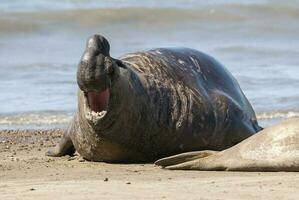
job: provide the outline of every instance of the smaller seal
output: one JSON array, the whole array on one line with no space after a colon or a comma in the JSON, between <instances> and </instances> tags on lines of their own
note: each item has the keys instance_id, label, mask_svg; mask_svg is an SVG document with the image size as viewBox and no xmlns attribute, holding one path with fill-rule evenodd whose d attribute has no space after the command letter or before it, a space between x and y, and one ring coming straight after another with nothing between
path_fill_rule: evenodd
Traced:
<instances>
[{"instance_id":1,"label":"smaller seal","mask_svg":"<svg viewBox=\"0 0 299 200\"><path fill-rule=\"evenodd\" d=\"M232 147L222 151L199 151L180 154L161 159L155 162L155 164L167 169L178 170L212 170L241 171L299 171L299 118L294 119L290 119L274 126L265 129L250 137L238 144Z\"/></svg>"}]
</instances>

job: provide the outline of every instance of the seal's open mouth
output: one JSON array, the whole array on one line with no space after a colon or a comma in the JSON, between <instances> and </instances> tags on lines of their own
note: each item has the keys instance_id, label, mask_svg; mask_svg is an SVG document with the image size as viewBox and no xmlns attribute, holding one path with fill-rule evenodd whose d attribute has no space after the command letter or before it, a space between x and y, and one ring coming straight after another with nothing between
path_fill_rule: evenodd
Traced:
<instances>
[{"instance_id":1,"label":"seal's open mouth","mask_svg":"<svg viewBox=\"0 0 299 200\"><path fill-rule=\"evenodd\" d=\"M92 111L96 112L100 112L104 110L108 107L109 97L109 89L107 89L101 92L88 92L87 95L88 104L91 110Z\"/></svg>"},{"instance_id":2,"label":"seal's open mouth","mask_svg":"<svg viewBox=\"0 0 299 200\"><path fill-rule=\"evenodd\" d=\"M108 88L106 90L99 92L85 92L86 106L87 108L86 113L86 117L91 120L94 121L103 118L106 114L108 109L110 94L110 92Z\"/></svg>"}]
</instances>

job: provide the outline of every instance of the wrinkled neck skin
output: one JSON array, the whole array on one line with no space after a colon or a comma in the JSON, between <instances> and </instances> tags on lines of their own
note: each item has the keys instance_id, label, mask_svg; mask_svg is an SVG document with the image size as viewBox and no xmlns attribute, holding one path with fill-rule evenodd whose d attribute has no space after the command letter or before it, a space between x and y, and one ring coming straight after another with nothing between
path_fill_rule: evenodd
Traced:
<instances>
[{"instance_id":1,"label":"wrinkled neck skin","mask_svg":"<svg viewBox=\"0 0 299 200\"><path fill-rule=\"evenodd\" d=\"M120 131L125 128L128 123L134 118L139 116L138 109L133 109L136 105L141 103L140 100L137 103L136 94L136 86L141 88L141 85L138 81L137 74L128 68L119 68L119 72L111 83L111 86L107 88L108 90L108 105L105 109L101 111L96 114L91 111L87 96L81 89L78 89L78 104L80 127L82 133L96 134L100 137L111 138L118 137L116 134ZM135 87L135 90L131 89Z\"/></svg>"}]
</instances>

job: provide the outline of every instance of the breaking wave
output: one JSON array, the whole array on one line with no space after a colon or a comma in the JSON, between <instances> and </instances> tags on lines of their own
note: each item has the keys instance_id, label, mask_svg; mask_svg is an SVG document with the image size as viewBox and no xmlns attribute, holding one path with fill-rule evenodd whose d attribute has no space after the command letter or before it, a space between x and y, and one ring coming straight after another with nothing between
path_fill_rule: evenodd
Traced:
<instances>
[{"instance_id":1,"label":"breaking wave","mask_svg":"<svg viewBox=\"0 0 299 200\"><path fill-rule=\"evenodd\" d=\"M282 119L295 118L299 117L299 112L295 111L284 111L280 112L269 112L257 113L257 119L260 120L277 119L281 118Z\"/></svg>"},{"instance_id":2,"label":"breaking wave","mask_svg":"<svg viewBox=\"0 0 299 200\"><path fill-rule=\"evenodd\" d=\"M23 114L3 116L0 116L0 129L12 129L33 128L58 128L65 127L70 122L72 118L72 114L66 113L30 113L28 114ZM299 117L299 112L297 111L282 111L278 112L267 112L257 113L257 116L258 120L264 121L276 119L282 119L295 118Z\"/></svg>"},{"instance_id":3,"label":"breaking wave","mask_svg":"<svg viewBox=\"0 0 299 200\"><path fill-rule=\"evenodd\" d=\"M28 113L29 114L24 113L26 114L21 114L4 116L0 116L0 129L21 129L28 128L32 129L37 128L59 128L64 127L70 122L72 118L72 114L62 113Z\"/></svg>"}]
</instances>

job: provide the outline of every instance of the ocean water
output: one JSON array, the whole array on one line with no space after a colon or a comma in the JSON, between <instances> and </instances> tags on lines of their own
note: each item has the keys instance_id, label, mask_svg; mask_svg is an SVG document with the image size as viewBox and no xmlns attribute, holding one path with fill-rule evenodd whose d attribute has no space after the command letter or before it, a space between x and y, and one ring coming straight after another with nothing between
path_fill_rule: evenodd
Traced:
<instances>
[{"instance_id":1,"label":"ocean water","mask_svg":"<svg viewBox=\"0 0 299 200\"><path fill-rule=\"evenodd\" d=\"M65 127L70 120L76 108L76 66L84 49L86 39L90 34L99 33L107 37L111 45L111 53L112 57L118 57L125 53L158 47L188 47L197 49L213 56L227 67L237 79L246 95L252 104L262 125L267 126L287 118L299 117L299 0L284 1L276 0L214 0L210 1L190 0L98 0L0 0L0 129Z\"/></svg>"}]
</instances>

